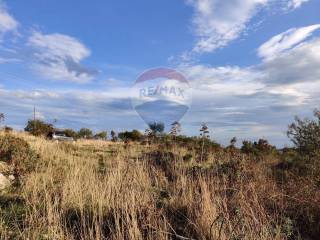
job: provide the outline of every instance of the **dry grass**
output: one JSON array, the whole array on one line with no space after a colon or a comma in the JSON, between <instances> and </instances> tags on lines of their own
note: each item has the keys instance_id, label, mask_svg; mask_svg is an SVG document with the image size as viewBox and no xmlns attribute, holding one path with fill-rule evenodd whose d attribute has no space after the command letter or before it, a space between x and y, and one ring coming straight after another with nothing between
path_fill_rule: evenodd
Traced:
<instances>
[{"instance_id":1,"label":"dry grass","mask_svg":"<svg viewBox=\"0 0 320 240\"><path fill-rule=\"evenodd\" d=\"M292 232L290 223L284 222L284 210L280 208L284 197L283 191L271 176L267 162L257 163L237 152L213 152L207 161L202 163L191 161L187 162L182 160L183 156L189 152L187 149L175 147L171 154L166 154L166 150L155 145L147 147L136 144L126 146L102 141L81 141L74 144L52 142L20 133L13 133L28 142L32 148L40 157L33 171L25 175L22 180L23 184L19 189L19 196L26 210L20 223L14 217L12 226L8 227L4 218L0 216L0 239L153 239L273 239L289 239ZM274 158L269 160L270 164L274 162Z\"/></svg>"}]
</instances>

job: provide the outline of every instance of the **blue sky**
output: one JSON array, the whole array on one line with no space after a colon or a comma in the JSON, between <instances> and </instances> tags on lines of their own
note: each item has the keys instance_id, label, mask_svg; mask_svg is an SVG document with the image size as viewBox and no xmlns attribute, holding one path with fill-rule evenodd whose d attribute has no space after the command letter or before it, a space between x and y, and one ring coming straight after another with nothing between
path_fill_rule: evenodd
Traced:
<instances>
[{"instance_id":1,"label":"blue sky","mask_svg":"<svg viewBox=\"0 0 320 240\"><path fill-rule=\"evenodd\" d=\"M320 0L163 0L159 1L141 0L134 1L114 0L104 1L100 0L86 1L35 0L23 1L0 1L0 111L6 114L6 124L21 130L32 115L33 105L37 106L37 117L49 122L56 118L58 127L88 127L97 131L102 130L145 129L146 125L131 107L129 90L136 78L145 70L161 66L177 69L187 77L193 88L193 101L189 111L182 120L183 134L198 135L201 122L208 122L213 139L225 144L235 135L241 140L264 137L280 147L289 143L285 134L287 126L295 115L311 116L313 108L319 107L320 79Z\"/></svg>"}]
</instances>

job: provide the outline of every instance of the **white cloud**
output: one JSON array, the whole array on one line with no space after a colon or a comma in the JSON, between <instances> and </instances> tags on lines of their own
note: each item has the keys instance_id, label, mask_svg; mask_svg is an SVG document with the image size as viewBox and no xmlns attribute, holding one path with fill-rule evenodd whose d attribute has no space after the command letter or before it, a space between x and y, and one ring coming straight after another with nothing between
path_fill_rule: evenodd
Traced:
<instances>
[{"instance_id":1,"label":"white cloud","mask_svg":"<svg viewBox=\"0 0 320 240\"><path fill-rule=\"evenodd\" d=\"M133 128L143 124L132 108L127 89L110 90L109 92L103 91L81 91L77 90L63 91L37 90L33 91L21 90L8 90L0 88L0 104L1 112L5 112L7 119L7 124L17 126L22 130L28 119L32 118L34 106L36 107L36 117L51 122L55 119L58 119L58 127L67 128L73 128L77 129L81 127L89 127L95 130L110 129L117 129L131 124Z\"/></svg>"},{"instance_id":2,"label":"white cloud","mask_svg":"<svg viewBox=\"0 0 320 240\"><path fill-rule=\"evenodd\" d=\"M260 104L270 107L274 105L291 106L300 106L308 104L319 98L320 86L320 38L317 38L305 41L294 47L278 53L274 58L257 65L253 65L245 68L234 66L215 67L200 65L182 66L180 70L190 79L197 95L198 91L200 98L213 99L223 104L233 101L232 106L238 105L238 96L242 99L257 97L255 104Z\"/></svg>"},{"instance_id":3,"label":"white cloud","mask_svg":"<svg viewBox=\"0 0 320 240\"><path fill-rule=\"evenodd\" d=\"M262 78L261 72L256 71L250 68L241 68L237 66L211 67L209 66L197 65L185 67L181 69L186 75L191 82L192 87L198 90L207 91L217 96L223 95L234 94L251 94L256 92L265 85L256 80Z\"/></svg>"},{"instance_id":4,"label":"white cloud","mask_svg":"<svg viewBox=\"0 0 320 240\"><path fill-rule=\"evenodd\" d=\"M182 121L195 127L202 122L208 122L216 137L225 141L236 135L241 139L265 137L278 144L284 143L287 139L285 134L287 126L292 120L294 115L309 116L314 108L320 108L320 38L309 39L306 37L294 44L290 44L297 41L290 40L285 49L277 52L274 58L249 67L228 66L220 67L197 65L182 66L180 70L188 77L194 87L193 104L189 114ZM258 126L264 126L258 131L254 131Z\"/></svg>"},{"instance_id":5,"label":"white cloud","mask_svg":"<svg viewBox=\"0 0 320 240\"><path fill-rule=\"evenodd\" d=\"M306 41L291 49L277 55L277 57L265 62L258 67L266 73L265 78L263 81L269 85L283 85L300 83L315 82L319 83L320 79L320 38L317 38L307 41Z\"/></svg>"},{"instance_id":6,"label":"white cloud","mask_svg":"<svg viewBox=\"0 0 320 240\"><path fill-rule=\"evenodd\" d=\"M255 14L257 12L258 8L266 4L269 0L235 0L231 1L217 0L190 0L187 2L192 5L195 11L193 21L195 34L198 38L197 43L194 49L195 52L211 52L219 48L224 47L231 41L239 37L239 35L246 29L246 25Z\"/></svg>"},{"instance_id":7,"label":"white cloud","mask_svg":"<svg viewBox=\"0 0 320 240\"><path fill-rule=\"evenodd\" d=\"M34 32L28 41L28 45L34 48L35 52L34 55L38 62L34 64L34 69L43 76L49 79L70 81L80 83L84 83L92 80L94 76L97 72L95 70L87 68L81 65L81 61L88 57L91 53L89 49L77 39L64 34L48 34L46 35L39 32Z\"/></svg>"},{"instance_id":8,"label":"white cloud","mask_svg":"<svg viewBox=\"0 0 320 240\"><path fill-rule=\"evenodd\" d=\"M187 4L193 7L194 11L193 21L193 32L197 39L193 52L198 53L206 53L215 51L217 49L225 47L232 41L240 37L247 29L252 20L261 9L272 10L272 11L280 9L296 9L309 0L285 0L281 1L265 0L190 0L186 0Z\"/></svg>"},{"instance_id":9,"label":"white cloud","mask_svg":"<svg viewBox=\"0 0 320 240\"><path fill-rule=\"evenodd\" d=\"M45 51L41 56L45 58L49 57L56 57L65 58L70 57L76 61L80 61L90 55L90 50L85 47L80 41L72 37L66 35L58 34L51 34L45 35L39 32L34 32L32 36L29 39L30 45L40 48Z\"/></svg>"},{"instance_id":10,"label":"white cloud","mask_svg":"<svg viewBox=\"0 0 320 240\"><path fill-rule=\"evenodd\" d=\"M21 62L21 60L20 59L12 58L6 58L0 57L0 64L9 63L14 63Z\"/></svg>"},{"instance_id":11,"label":"white cloud","mask_svg":"<svg viewBox=\"0 0 320 240\"><path fill-rule=\"evenodd\" d=\"M293 0L289 1L287 6L289 10L290 9L294 9L298 8L304 3L308 2L310 0Z\"/></svg>"},{"instance_id":12,"label":"white cloud","mask_svg":"<svg viewBox=\"0 0 320 240\"><path fill-rule=\"evenodd\" d=\"M315 24L317 25L313 25L299 28L293 28L280 34L275 36L265 43L259 47L258 51L258 55L266 60L269 60L275 58L280 54L296 46L303 41L312 35L313 32L319 29L320 29L320 24Z\"/></svg>"},{"instance_id":13,"label":"white cloud","mask_svg":"<svg viewBox=\"0 0 320 240\"><path fill-rule=\"evenodd\" d=\"M1 36L1 35L7 32L14 31L16 30L18 26L18 22L9 14L5 6L0 1L0 38Z\"/></svg>"}]
</instances>

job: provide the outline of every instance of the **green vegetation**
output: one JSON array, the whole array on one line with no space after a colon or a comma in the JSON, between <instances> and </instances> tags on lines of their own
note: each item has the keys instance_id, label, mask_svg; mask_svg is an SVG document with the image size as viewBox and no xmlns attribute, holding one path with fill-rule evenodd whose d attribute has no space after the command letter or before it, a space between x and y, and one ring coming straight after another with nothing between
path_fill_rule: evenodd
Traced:
<instances>
[{"instance_id":1,"label":"green vegetation","mask_svg":"<svg viewBox=\"0 0 320 240\"><path fill-rule=\"evenodd\" d=\"M72 129L65 129L64 132L67 137L72 137L73 139L77 139L78 137L78 133Z\"/></svg>"},{"instance_id":2,"label":"green vegetation","mask_svg":"<svg viewBox=\"0 0 320 240\"><path fill-rule=\"evenodd\" d=\"M143 136L142 132L141 134L138 130L132 130L134 131L129 132L131 131L120 132L117 137L123 141L142 141L144 136Z\"/></svg>"},{"instance_id":3,"label":"green vegetation","mask_svg":"<svg viewBox=\"0 0 320 240\"><path fill-rule=\"evenodd\" d=\"M29 143L24 140L20 138L7 134L0 137L0 161L8 164L13 166L16 175L32 170L35 165L36 159L37 161L37 156L33 150L31 149Z\"/></svg>"},{"instance_id":4,"label":"green vegetation","mask_svg":"<svg viewBox=\"0 0 320 240\"><path fill-rule=\"evenodd\" d=\"M80 138L91 139L93 138L93 134L92 130L91 130L87 128L81 128L78 133L78 137Z\"/></svg>"},{"instance_id":5,"label":"green vegetation","mask_svg":"<svg viewBox=\"0 0 320 240\"><path fill-rule=\"evenodd\" d=\"M289 138L290 138L295 145L298 151L301 153L310 155L311 154L315 154L319 153L320 149L319 147L320 145L320 111L316 110L314 112L314 117L317 119L305 119L303 120L298 117L295 118L295 122L290 125L287 133Z\"/></svg>"},{"instance_id":6,"label":"green vegetation","mask_svg":"<svg viewBox=\"0 0 320 240\"><path fill-rule=\"evenodd\" d=\"M94 138L104 140L108 139L107 138L107 132L105 131L101 131L103 132L100 132L94 135Z\"/></svg>"},{"instance_id":7,"label":"green vegetation","mask_svg":"<svg viewBox=\"0 0 320 240\"><path fill-rule=\"evenodd\" d=\"M177 124L173 125L169 135L161 132L152 135L152 141L146 141L151 137L136 130L118 133L120 142L88 140L88 136L94 136L92 132L85 129L81 131L83 138L74 143L49 141L44 138L14 132L8 133L0 132L0 163L13 169L16 177L11 188L4 192L0 192L0 239L176 239L247 239L278 240L307 239L316 240L320 235L320 174L318 150L320 146L317 140L320 136L318 120L297 120L290 126L288 134L295 144L294 148L277 149L265 140L245 141L239 149L236 145L236 138L231 139L230 146L224 148L209 138L210 128L203 123L198 137L179 136L181 126ZM117 134L111 130L112 140L117 141ZM74 131L68 131L74 136L80 136Z\"/></svg>"},{"instance_id":8,"label":"green vegetation","mask_svg":"<svg viewBox=\"0 0 320 240\"><path fill-rule=\"evenodd\" d=\"M32 135L39 136L46 136L51 132L52 132L54 128L52 124L45 123L44 121L40 120L29 120L27 124L27 125L24 130L27 132L31 133Z\"/></svg>"}]
</instances>

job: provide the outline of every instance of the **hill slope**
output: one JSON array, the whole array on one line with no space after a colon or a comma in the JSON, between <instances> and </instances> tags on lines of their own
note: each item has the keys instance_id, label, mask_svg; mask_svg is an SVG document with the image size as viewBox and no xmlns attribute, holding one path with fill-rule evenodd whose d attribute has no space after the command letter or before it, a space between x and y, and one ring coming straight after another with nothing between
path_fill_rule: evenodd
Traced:
<instances>
[{"instance_id":1,"label":"hill slope","mask_svg":"<svg viewBox=\"0 0 320 240\"><path fill-rule=\"evenodd\" d=\"M315 222L309 219L319 219L319 188L306 179L299 178L300 184L294 183L295 176L290 176L292 181L284 182L284 174L280 183L272 170L278 163L278 156L264 156L263 160L241 154L237 149L206 149L205 161L199 163L199 152L197 146L191 147L174 145L166 146L157 144L146 146L136 143L127 144L98 141L79 141L73 144L67 143L57 143L15 132L14 136L27 142L36 156L28 163L29 169L18 168L20 163L7 162L8 166L16 169L16 180L10 189L0 194L0 239L183 239L297 239L299 235L315 239L319 230ZM1 139L5 139L9 136L1 134Z\"/></svg>"}]
</instances>

